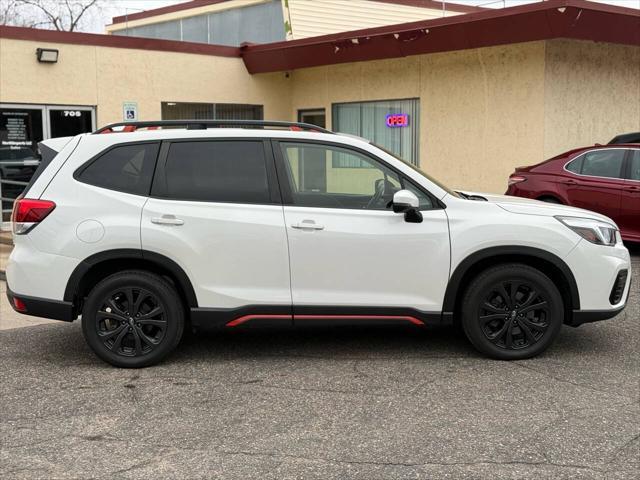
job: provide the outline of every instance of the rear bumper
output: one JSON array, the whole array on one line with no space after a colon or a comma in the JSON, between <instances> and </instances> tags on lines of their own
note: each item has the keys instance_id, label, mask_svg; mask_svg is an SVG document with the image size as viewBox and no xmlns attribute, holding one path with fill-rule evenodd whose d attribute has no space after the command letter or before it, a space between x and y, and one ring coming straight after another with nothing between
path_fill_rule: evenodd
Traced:
<instances>
[{"instance_id":1,"label":"rear bumper","mask_svg":"<svg viewBox=\"0 0 640 480\"><path fill-rule=\"evenodd\" d=\"M40 298L14 294L8 287L7 290L7 297L12 308L17 312L26 315L71 322L77 317L74 306L71 302L67 302ZM18 298L26 308L23 310L18 310L15 305L14 299Z\"/></svg>"}]
</instances>

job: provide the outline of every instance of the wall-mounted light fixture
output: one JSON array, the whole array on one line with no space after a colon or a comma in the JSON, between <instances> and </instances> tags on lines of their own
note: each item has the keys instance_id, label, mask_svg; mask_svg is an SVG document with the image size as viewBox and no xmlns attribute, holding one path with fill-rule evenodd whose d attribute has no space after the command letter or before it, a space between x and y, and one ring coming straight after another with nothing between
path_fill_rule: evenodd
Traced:
<instances>
[{"instance_id":1,"label":"wall-mounted light fixture","mask_svg":"<svg viewBox=\"0 0 640 480\"><path fill-rule=\"evenodd\" d=\"M36 53L38 62L45 63L57 63L59 55L59 50L55 49L51 49L37 48Z\"/></svg>"}]
</instances>

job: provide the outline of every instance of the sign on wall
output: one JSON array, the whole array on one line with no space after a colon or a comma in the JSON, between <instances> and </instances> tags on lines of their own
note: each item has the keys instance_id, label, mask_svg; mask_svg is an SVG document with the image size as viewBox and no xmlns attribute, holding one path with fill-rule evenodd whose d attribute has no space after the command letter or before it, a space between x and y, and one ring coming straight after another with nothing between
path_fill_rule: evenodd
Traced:
<instances>
[{"instance_id":1,"label":"sign on wall","mask_svg":"<svg viewBox=\"0 0 640 480\"><path fill-rule=\"evenodd\" d=\"M409 115L404 113L400 113L396 114L392 114L386 115L386 123L387 127L393 128L406 127L409 125Z\"/></svg>"},{"instance_id":2,"label":"sign on wall","mask_svg":"<svg viewBox=\"0 0 640 480\"><path fill-rule=\"evenodd\" d=\"M123 121L138 121L138 106L137 102L123 102Z\"/></svg>"}]
</instances>

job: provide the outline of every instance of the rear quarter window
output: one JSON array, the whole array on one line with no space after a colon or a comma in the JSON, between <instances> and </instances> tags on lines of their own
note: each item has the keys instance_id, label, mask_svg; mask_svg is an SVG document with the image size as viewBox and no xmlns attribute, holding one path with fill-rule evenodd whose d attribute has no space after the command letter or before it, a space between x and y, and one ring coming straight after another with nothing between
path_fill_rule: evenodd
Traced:
<instances>
[{"instance_id":1,"label":"rear quarter window","mask_svg":"<svg viewBox=\"0 0 640 480\"><path fill-rule=\"evenodd\" d=\"M76 179L82 182L99 187L126 193L148 196L150 192L151 184L159 147L159 142L121 145L114 147L101 154L87 165L79 170L76 174Z\"/></svg>"}]
</instances>

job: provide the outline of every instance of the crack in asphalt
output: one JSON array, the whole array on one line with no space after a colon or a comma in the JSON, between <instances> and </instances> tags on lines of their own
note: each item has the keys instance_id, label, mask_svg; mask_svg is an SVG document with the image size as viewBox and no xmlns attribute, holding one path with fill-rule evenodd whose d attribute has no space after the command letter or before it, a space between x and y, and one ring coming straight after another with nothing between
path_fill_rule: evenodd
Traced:
<instances>
[{"instance_id":1,"label":"crack in asphalt","mask_svg":"<svg viewBox=\"0 0 640 480\"><path fill-rule=\"evenodd\" d=\"M363 465L388 466L411 467L434 466L466 466L489 465L511 465L550 466L560 468L568 468L591 471L601 473L602 469L591 466L575 464L567 464L545 461L531 461L517 460L509 461L477 460L461 462L409 462L375 461L338 459L326 457L314 457L273 452L252 452L240 450L236 451L222 450L216 450L217 453L227 455L238 455L262 457L288 458L315 462L320 461L328 463Z\"/></svg>"}]
</instances>

